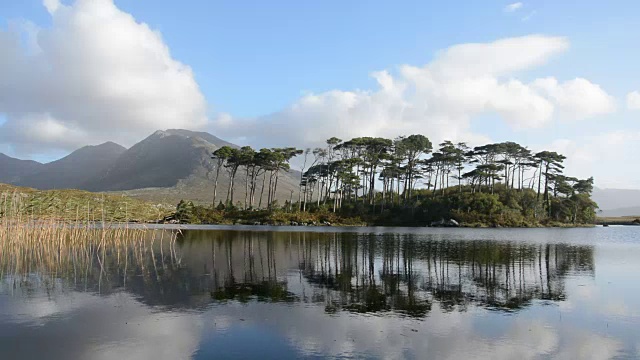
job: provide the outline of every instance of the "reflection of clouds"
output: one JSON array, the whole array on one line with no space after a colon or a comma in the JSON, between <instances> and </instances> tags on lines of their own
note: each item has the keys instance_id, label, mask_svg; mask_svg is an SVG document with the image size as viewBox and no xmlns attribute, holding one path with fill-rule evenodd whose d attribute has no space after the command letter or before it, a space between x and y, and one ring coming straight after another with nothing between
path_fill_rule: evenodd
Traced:
<instances>
[{"instance_id":1,"label":"reflection of clouds","mask_svg":"<svg viewBox=\"0 0 640 360\"><path fill-rule=\"evenodd\" d=\"M94 301L93 297L87 294L79 293L70 293L63 296L54 293L50 293L47 297L41 296L22 296L14 293L15 299L0 297L0 318L5 318L14 323L23 323L29 326L44 325L48 321L65 315ZM0 286L0 295L5 294L11 294L5 286Z\"/></svg>"},{"instance_id":2,"label":"reflection of clouds","mask_svg":"<svg viewBox=\"0 0 640 360\"><path fill-rule=\"evenodd\" d=\"M574 294L582 299L591 299L595 297L598 291L597 285L592 282L588 282L590 283L586 283L578 285L573 292Z\"/></svg>"},{"instance_id":3,"label":"reflection of clouds","mask_svg":"<svg viewBox=\"0 0 640 360\"><path fill-rule=\"evenodd\" d=\"M604 308L603 314L611 316L622 317L626 318L635 317L639 317L637 310L631 308L625 304L622 300L618 299L612 299L611 301L607 302Z\"/></svg>"},{"instance_id":4,"label":"reflection of clouds","mask_svg":"<svg viewBox=\"0 0 640 360\"><path fill-rule=\"evenodd\" d=\"M580 359L591 360L610 359L617 355L622 350L622 345L619 341L609 338L591 333L587 333L582 331L576 331L565 334L572 346L563 346L554 358L565 360Z\"/></svg>"},{"instance_id":5,"label":"reflection of clouds","mask_svg":"<svg viewBox=\"0 0 640 360\"><path fill-rule=\"evenodd\" d=\"M128 326L117 326L118 334L108 334L109 337L115 337L116 339L96 349L90 349L87 353L87 358L102 359L186 359L197 349L200 337L198 316L186 314L153 314L145 310L128 319Z\"/></svg>"},{"instance_id":6,"label":"reflection of clouds","mask_svg":"<svg viewBox=\"0 0 640 360\"><path fill-rule=\"evenodd\" d=\"M119 293L106 297L74 292L49 298L41 295L38 299L6 298L0 303L2 313L11 313L27 320L19 323L0 321L0 358L38 358L46 348L47 358L58 359L186 359L198 346L201 325L196 314L172 313L155 312L151 309L142 305L126 293ZM28 338L29 346L22 344Z\"/></svg>"},{"instance_id":7,"label":"reflection of clouds","mask_svg":"<svg viewBox=\"0 0 640 360\"><path fill-rule=\"evenodd\" d=\"M599 314L605 317L634 318L640 317L640 313L635 309L628 305L629 302L634 303L633 296L637 296L633 292L626 289L623 291L612 291L609 284L603 285L599 285L593 282L584 283L582 282L571 290L571 300L558 303L563 310L573 311L576 303L580 312L588 312L594 314ZM617 296L611 296L615 292ZM570 301L572 305L568 305Z\"/></svg>"},{"instance_id":8,"label":"reflection of clouds","mask_svg":"<svg viewBox=\"0 0 640 360\"><path fill-rule=\"evenodd\" d=\"M203 313L163 312L143 305L124 292L103 297L82 293L71 293L49 299L41 297L35 301L22 301L19 297L2 303L3 313L18 310L22 313L31 313L36 321L32 324L0 324L0 358L11 358L12 344L26 331L30 332L29 341L39 348L20 353L28 357L43 348L51 349L49 358L80 359L180 359L190 357L200 346L200 339L207 338L205 332L226 331L243 319L244 326L270 329L274 335L285 339L304 356L349 357L359 358L369 356L387 359L398 359L408 357L446 359L472 358L479 359L528 359L543 358L566 359L605 359L616 355L622 348L622 344L616 340L570 327L557 328L524 314L519 316L497 316L484 310L472 309L466 312L442 312L435 306L429 316L421 320L392 316L365 315L342 312L329 316L321 306L275 304L271 303L251 303L244 305L234 302L213 306Z\"/></svg>"},{"instance_id":9,"label":"reflection of clouds","mask_svg":"<svg viewBox=\"0 0 640 360\"><path fill-rule=\"evenodd\" d=\"M541 321L524 317L513 317L503 318L489 325L499 333L490 332L476 324L474 320L481 316L491 317L488 313L459 312L445 313L434 311L422 321L397 317L370 316L341 313L329 317L321 307L310 307L261 304L253 304L243 309L213 308L211 312L223 311L230 319L247 318L247 325L267 326L283 336L306 356L320 355L328 357L351 357L360 358L370 356L387 359L398 359L408 357L446 359L472 358L477 359L535 359L542 358L565 359L605 359L616 355L622 348L622 343L613 339L569 326L555 327ZM218 314L205 315L218 319ZM268 312L268 319L263 315Z\"/></svg>"}]
</instances>

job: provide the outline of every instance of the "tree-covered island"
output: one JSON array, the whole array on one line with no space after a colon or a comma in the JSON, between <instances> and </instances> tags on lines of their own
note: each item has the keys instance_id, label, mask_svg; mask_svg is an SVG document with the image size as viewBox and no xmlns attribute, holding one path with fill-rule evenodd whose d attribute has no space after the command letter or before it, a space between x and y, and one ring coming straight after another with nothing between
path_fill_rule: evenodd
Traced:
<instances>
[{"instance_id":1,"label":"tree-covered island","mask_svg":"<svg viewBox=\"0 0 640 360\"><path fill-rule=\"evenodd\" d=\"M240 148L224 146L212 153L215 169L210 206L198 205L184 201L179 204L174 219L186 223L220 223L302 225L318 224L400 226L506 226L510 227L569 226L591 224L595 221L597 205L590 198L593 188L593 178L580 179L563 174L565 156L551 151L534 152L514 142L495 143L471 148L465 143L446 141L436 146L424 135L411 135L390 139L375 137L360 137L345 141L334 137L326 140L326 146L313 149L281 148L255 150L247 146ZM297 156L303 157L298 192L291 191L290 198L282 203L275 196L281 173L290 171L290 161ZM225 171L231 180L225 190L218 188L218 177ZM239 195L237 188L245 188Z\"/></svg>"}]
</instances>

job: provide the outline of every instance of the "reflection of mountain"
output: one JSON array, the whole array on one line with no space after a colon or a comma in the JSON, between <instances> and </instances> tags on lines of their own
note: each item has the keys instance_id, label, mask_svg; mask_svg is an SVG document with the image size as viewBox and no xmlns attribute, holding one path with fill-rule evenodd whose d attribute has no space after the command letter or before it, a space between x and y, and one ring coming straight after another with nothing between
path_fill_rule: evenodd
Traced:
<instances>
[{"instance_id":1,"label":"reflection of mountain","mask_svg":"<svg viewBox=\"0 0 640 360\"><path fill-rule=\"evenodd\" d=\"M561 301L565 299L564 283L566 276L577 273L594 276L593 247L583 246L487 241L450 241L431 238L427 235L373 235L350 233L306 233L219 231L212 232L186 231L173 241L161 233L148 234L149 238L99 252L91 248L79 250L73 258L56 260L56 269L36 268L64 279L77 290L110 293L124 289L147 305L186 308L200 308L213 302L230 301L303 302L323 306L327 312L347 311L359 313L391 312L414 317L423 317L436 306L442 311L464 311L472 305L507 311L522 309L535 300ZM78 255L85 252L91 256L78 264ZM9 269L1 269L3 273L14 273ZM12 264L10 259L2 264Z\"/></svg>"}]
</instances>

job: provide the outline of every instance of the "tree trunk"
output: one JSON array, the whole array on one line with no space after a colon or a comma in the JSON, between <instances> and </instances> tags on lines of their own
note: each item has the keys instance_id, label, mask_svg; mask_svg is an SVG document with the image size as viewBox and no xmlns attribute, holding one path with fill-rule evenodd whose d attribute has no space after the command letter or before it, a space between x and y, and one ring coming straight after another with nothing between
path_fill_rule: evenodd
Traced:
<instances>
[{"instance_id":1,"label":"tree trunk","mask_svg":"<svg viewBox=\"0 0 640 360\"><path fill-rule=\"evenodd\" d=\"M261 208L262 207L262 203L264 191L264 189L266 181L266 171L265 169L263 176L263 180L262 184L261 193L259 201L259 206L257 207Z\"/></svg>"},{"instance_id":2,"label":"tree trunk","mask_svg":"<svg viewBox=\"0 0 640 360\"><path fill-rule=\"evenodd\" d=\"M220 170L220 166L218 166L216 171L216 175L214 183L213 196L213 201L212 203L214 209L216 206L216 201L217 189L219 174Z\"/></svg>"}]
</instances>

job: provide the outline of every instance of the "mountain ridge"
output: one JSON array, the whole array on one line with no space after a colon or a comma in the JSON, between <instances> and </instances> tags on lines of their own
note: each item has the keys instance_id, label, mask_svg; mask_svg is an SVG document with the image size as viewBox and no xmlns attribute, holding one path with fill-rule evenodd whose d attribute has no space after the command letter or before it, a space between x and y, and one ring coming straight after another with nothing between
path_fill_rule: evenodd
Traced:
<instances>
[{"instance_id":1,"label":"mountain ridge","mask_svg":"<svg viewBox=\"0 0 640 360\"><path fill-rule=\"evenodd\" d=\"M24 160L11 157L3 153L0 153L0 182L5 183L13 183L17 181L22 177L38 171L44 164L31 160Z\"/></svg>"},{"instance_id":2,"label":"mountain ridge","mask_svg":"<svg viewBox=\"0 0 640 360\"><path fill-rule=\"evenodd\" d=\"M157 130L128 149L112 142L91 146L85 146L58 160L45 164L22 163L23 160L13 159L8 167L23 165L26 169L28 164L37 167L36 171L19 170L18 175L6 176L8 181L0 181L44 190L72 188L97 192L113 192L151 201L175 204L181 200L188 200L203 204L211 204L213 197L214 162L210 159L212 152L223 146L240 147L208 133L179 129ZM290 198L293 190L298 191L299 171L292 170L281 174L278 190L276 196L281 202ZM217 201L225 200L230 178L223 168L218 182ZM234 185L235 200L244 200L244 185L245 177L242 171L238 171Z\"/></svg>"},{"instance_id":3,"label":"mountain ridge","mask_svg":"<svg viewBox=\"0 0 640 360\"><path fill-rule=\"evenodd\" d=\"M42 190L59 189L82 189L83 183L103 170L116 160L126 149L126 148L113 142L106 142L101 144L84 146L64 157L55 161L48 163L42 165L38 171L20 178L16 185L24 186Z\"/></svg>"}]
</instances>

